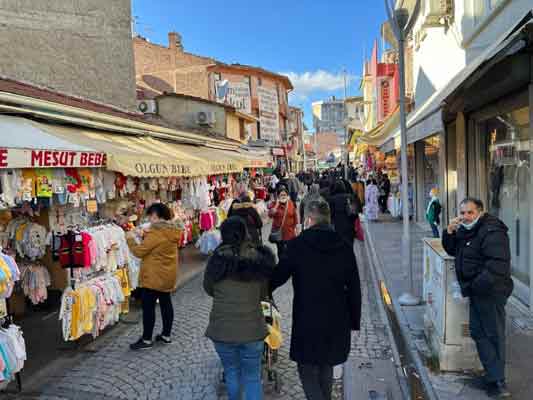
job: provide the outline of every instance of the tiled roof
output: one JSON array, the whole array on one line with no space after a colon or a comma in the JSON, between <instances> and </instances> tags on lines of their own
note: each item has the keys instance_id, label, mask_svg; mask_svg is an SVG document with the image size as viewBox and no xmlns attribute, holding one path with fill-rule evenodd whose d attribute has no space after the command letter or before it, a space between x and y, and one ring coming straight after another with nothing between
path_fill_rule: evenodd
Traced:
<instances>
[{"instance_id":1,"label":"tiled roof","mask_svg":"<svg viewBox=\"0 0 533 400\"><path fill-rule=\"evenodd\" d=\"M8 78L0 77L0 92L5 92L33 98L38 99L95 112L138 121L144 122L144 116L141 114L122 110L113 106L99 103L86 99L55 91L51 89L35 85L20 81L13 80Z\"/></svg>"}]
</instances>

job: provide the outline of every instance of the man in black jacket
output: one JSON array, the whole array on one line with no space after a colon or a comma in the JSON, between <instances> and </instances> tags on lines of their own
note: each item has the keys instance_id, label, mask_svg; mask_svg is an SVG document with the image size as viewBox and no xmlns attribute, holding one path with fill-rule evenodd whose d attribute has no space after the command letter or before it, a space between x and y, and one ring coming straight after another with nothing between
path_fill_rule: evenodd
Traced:
<instances>
[{"instance_id":1,"label":"man in black jacket","mask_svg":"<svg viewBox=\"0 0 533 400\"><path fill-rule=\"evenodd\" d=\"M287 249L274 273L271 283L273 290L284 284L291 278L294 290L293 309L293 317L290 356L298 365L298 370L306 396L309 400L330 400L332 395L333 366L343 364L347 360L351 345L351 331L360 329L361 307L361 291L358 271L353 248L347 244L331 226L330 212L328 203L321 199L308 201L305 208L304 233L288 243Z\"/></svg>"},{"instance_id":2,"label":"man in black jacket","mask_svg":"<svg viewBox=\"0 0 533 400\"><path fill-rule=\"evenodd\" d=\"M505 305L513 290L513 282L511 278L511 261L508 229L502 221L491 215L483 212L483 204L479 199L467 198L461 202L460 212L461 216L453 220L443 234L442 243L447 253L455 257L456 274L463 296L470 298L470 327L472 339L476 342L479 356L486 373L481 379L474 382L475 386L482 387L493 397L506 398L511 396L505 385L505 322L506 318Z\"/></svg>"}]
</instances>

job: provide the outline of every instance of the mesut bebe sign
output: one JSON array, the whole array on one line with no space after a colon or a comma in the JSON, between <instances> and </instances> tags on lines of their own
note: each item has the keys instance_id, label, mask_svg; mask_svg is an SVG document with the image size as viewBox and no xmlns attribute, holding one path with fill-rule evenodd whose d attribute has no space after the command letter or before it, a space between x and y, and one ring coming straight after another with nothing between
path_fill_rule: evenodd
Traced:
<instances>
[{"instance_id":1,"label":"mesut bebe sign","mask_svg":"<svg viewBox=\"0 0 533 400\"><path fill-rule=\"evenodd\" d=\"M90 152L69 151L47 150L33 150L13 148L0 148L0 168L36 168L85 167L101 167L105 165L106 161L106 155L102 153Z\"/></svg>"}]
</instances>

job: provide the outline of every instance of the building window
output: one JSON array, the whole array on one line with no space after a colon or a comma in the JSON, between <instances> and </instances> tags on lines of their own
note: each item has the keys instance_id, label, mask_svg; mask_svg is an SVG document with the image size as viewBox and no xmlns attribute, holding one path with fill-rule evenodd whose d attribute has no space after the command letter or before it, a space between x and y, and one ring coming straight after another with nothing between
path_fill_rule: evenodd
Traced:
<instances>
[{"instance_id":1,"label":"building window","mask_svg":"<svg viewBox=\"0 0 533 400\"><path fill-rule=\"evenodd\" d=\"M257 77L257 84L258 86L262 86L262 79L261 77Z\"/></svg>"},{"instance_id":2,"label":"building window","mask_svg":"<svg viewBox=\"0 0 533 400\"><path fill-rule=\"evenodd\" d=\"M245 123L243 119L239 119L239 127L240 137L241 141L244 141L246 138L246 130Z\"/></svg>"}]
</instances>

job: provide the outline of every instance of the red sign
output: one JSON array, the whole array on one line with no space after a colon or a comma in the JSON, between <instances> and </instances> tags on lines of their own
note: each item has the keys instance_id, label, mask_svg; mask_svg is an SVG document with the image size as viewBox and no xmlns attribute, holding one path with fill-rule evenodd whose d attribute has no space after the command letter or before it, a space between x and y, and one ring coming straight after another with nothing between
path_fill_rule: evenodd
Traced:
<instances>
[{"instance_id":1,"label":"red sign","mask_svg":"<svg viewBox=\"0 0 533 400\"><path fill-rule=\"evenodd\" d=\"M51 168L74 167L101 167L105 165L106 161L106 155L102 153L73 151L49 150L35 150L12 148L0 148L0 168Z\"/></svg>"},{"instance_id":2,"label":"red sign","mask_svg":"<svg viewBox=\"0 0 533 400\"><path fill-rule=\"evenodd\" d=\"M284 156L285 154L285 150L282 148L272 148L272 154L276 156Z\"/></svg>"}]
</instances>

